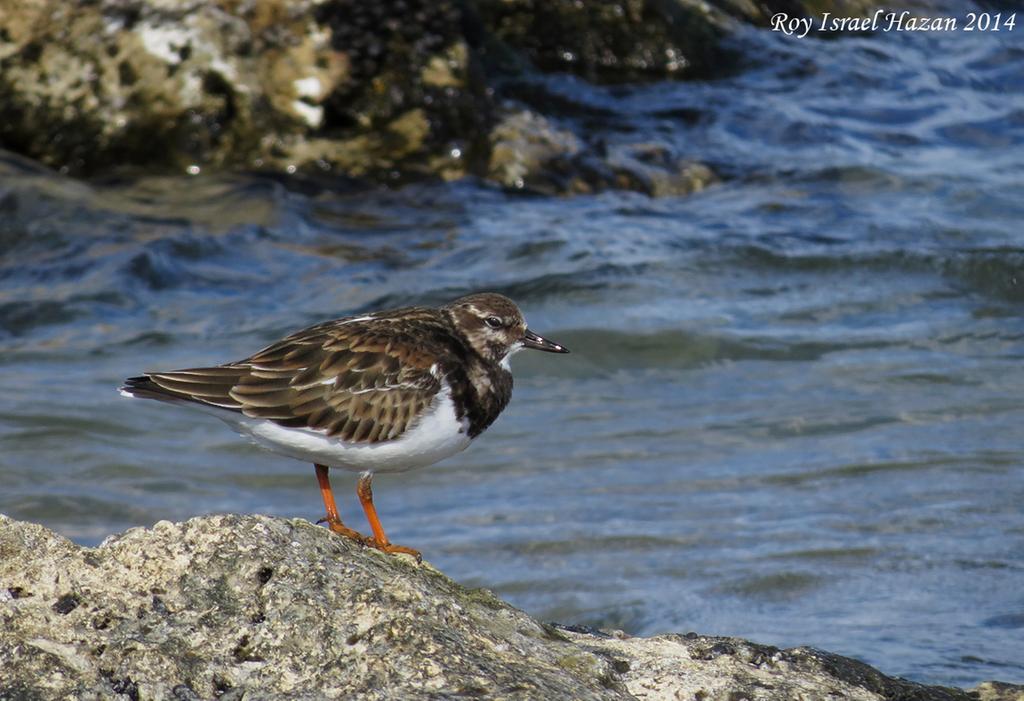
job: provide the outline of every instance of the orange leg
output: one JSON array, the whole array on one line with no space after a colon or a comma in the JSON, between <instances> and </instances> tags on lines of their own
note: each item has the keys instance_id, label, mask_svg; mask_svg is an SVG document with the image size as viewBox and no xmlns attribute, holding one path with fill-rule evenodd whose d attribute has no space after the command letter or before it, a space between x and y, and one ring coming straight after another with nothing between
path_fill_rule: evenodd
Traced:
<instances>
[{"instance_id":1,"label":"orange leg","mask_svg":"<svg viewBox=\"0 0 1024 701\"><path fill-rule=\"evenodd\" d=\"M326 521L329 528L334 532L364 544L368 543L369 539L356 531L344 525L341 520L338 512L329 479L327 466L315 464L316 473L323 501L327 512Z\"/></svg>"},{"instance_id":2,"label":"orange leg","mask_svg":"<svg viewBox=\"0 0 1024 701\"><path fill-rule=\"evenodd\" d=\"M391 544L387 537L381 524L373 500L371 483L372 473L362 473L357 485L357 491L360 501L374 534L373 541L366 543L387 553L400 553L412 555L419 561L423 560L420 552L411 548Z\"/></svg>"}]
</instances>

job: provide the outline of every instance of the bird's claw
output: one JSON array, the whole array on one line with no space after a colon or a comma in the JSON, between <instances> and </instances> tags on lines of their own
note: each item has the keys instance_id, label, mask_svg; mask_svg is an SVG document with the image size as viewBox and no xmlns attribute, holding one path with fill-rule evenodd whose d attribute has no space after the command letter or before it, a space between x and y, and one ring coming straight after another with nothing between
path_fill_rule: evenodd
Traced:
<instances>
[{"instance_id":1,"label":"bird's claw","mask_svg":"<svg viewBox=\"0 0 1024 701\"><path fill-rule=\"evenodd\" d=\"M390 554L405 554L414 557L417 563L422 563L422 554L417 550L403 546L392 544L388 542L380 542L372 538L367 538L366 545Z\"/></svg>"},{"instance_id":2,"label":"bird's claw","mask_svg":"<svg viewBox=\"0 0 1024 701\"><path fill-rule=\"evenodd\" d=\"M414 557L418 563L422 563L422 554L417 550L407 547L379 541L372 537L366 536L346 526L339 521L333 521L328 518L322 518L317 521L317 524L325 523L332 532L350 539L365 547L370 547L389 554L405 554Z\"/></svg>"}]
</instances>

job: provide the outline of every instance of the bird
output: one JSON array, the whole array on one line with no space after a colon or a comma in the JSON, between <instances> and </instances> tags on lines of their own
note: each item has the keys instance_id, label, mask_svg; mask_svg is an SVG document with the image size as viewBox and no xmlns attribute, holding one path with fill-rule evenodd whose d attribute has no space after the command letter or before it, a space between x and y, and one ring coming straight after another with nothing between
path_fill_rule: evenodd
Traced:
<instances>
[{"instance_id":1,"label":"bird","mask_svg":"<svg viewBox=\"0 0 1024 701\"><path fill-rule=\"evenodd\" d=\"M495 421L511 400L513 381L509 359L522 349L568 354L568 349L531 331L517 305L510 298L491 291L461 297L439 307L413 306L333 319L295 332L244 359L215 366L146 373L125 380L120 394L190 407L215 415L241 434L273 453L313 463L326 513L323 521L331 531L383 552L421 557L419 550L391 543L382 526L373 501L372 480L375 473L397 473L428 466L464 450ZM328 476L331 467L360 473L356 491L373 535L368 537L342 523Z\"/></svg>"}]
</instances>

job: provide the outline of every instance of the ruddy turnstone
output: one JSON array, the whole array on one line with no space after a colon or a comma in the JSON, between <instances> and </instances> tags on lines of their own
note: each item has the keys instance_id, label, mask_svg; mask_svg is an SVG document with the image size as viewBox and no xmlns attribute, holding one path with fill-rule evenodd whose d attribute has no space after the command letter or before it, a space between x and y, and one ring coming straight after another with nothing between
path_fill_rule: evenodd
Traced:
<instances>
[{"instance_id":1,"label":"ruddy turnstone","mask_svg":"<svg viewBox=\"0 0 1024 701\"><path fill-rule=\"evenodd\" d=\"M240 361L210 367L148 373L127 379L119 391L125 396L154 399L192 407L212 413L271 452L313 463L326 511L326 523L332 531L389 553L407 553L419 558L418 551L390 543L380 523L372 498L371 482L374 472L399 472L426 466L462 451L493 422L510 401L513 382L508 359L523 347L564 354L569 350L530 331L516 303L494 292L465 296L439 308L412 307L341 318L302 329ZM328 477L330 466L360 472L357 493L374 535L371 539L341 523Z\"/></svg>"}]
</instances>

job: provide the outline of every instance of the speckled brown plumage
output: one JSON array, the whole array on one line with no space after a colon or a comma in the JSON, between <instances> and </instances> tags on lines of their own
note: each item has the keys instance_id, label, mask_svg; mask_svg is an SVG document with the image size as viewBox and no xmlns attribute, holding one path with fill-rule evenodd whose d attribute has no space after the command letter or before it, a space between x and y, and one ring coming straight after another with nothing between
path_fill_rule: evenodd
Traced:
<instances>
[{"instance_id":1,"label":"speckled brown plumage","mask_svg":"<svg viewBox=\"0 0 1024 701\"><path fill-rule=\"evenodd\" d=\"M269 420L286 427L316 429L351 443L375 443L399 438L430 405L444 380L449 384L458 419L468 418L471 439L489 427L510 401L513 382L511 373L499 361L508 353L511 342L493 333L482 333L478 311L483 308L509 323L509 337L519 338L526 329L516 305L500 295L482 294L463 298L441 308L413 307L329 321L298 331L243 360L213 367L151 373L128 379L123 389L136 396L167 400L189 401L240 412L250 417Z\"/></svg>"}]
</instances>

